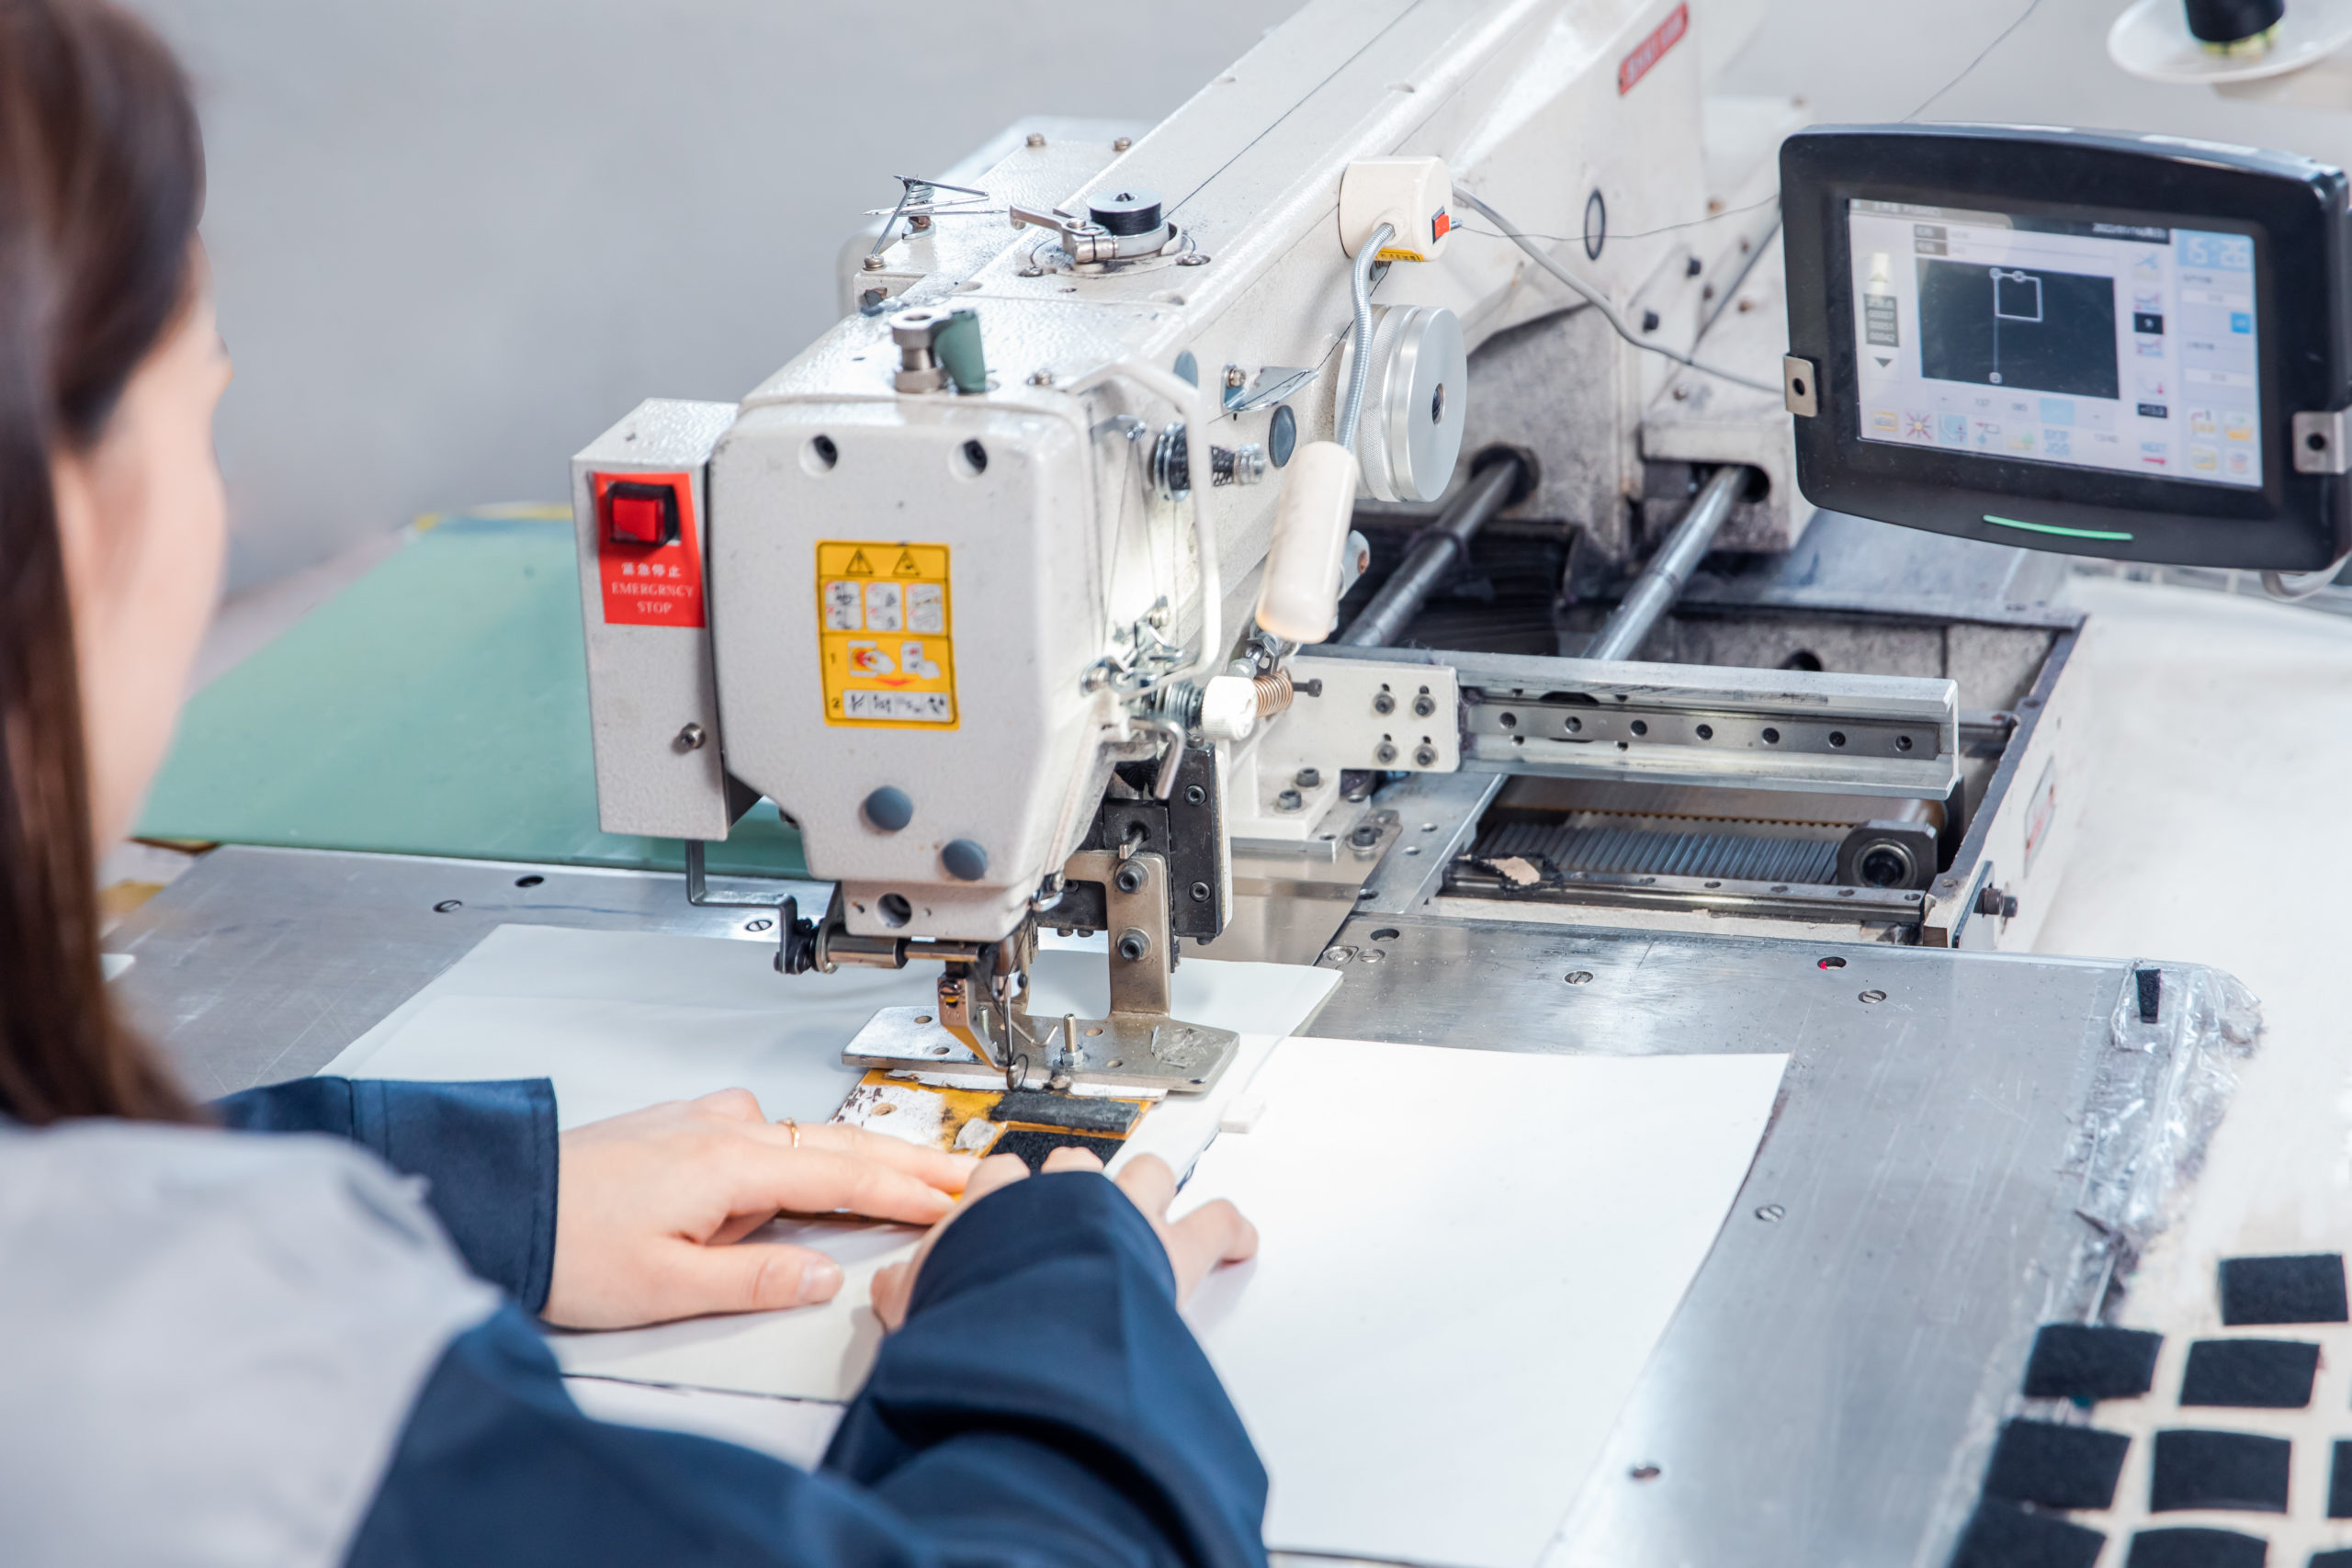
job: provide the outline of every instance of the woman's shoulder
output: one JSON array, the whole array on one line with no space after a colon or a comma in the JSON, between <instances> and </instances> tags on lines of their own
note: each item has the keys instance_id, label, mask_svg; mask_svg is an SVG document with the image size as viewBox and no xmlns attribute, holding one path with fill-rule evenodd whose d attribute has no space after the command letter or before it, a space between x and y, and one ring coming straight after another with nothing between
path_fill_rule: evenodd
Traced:
<instances>
[{"instance_id":1,"label":"woman's shoulder","mask_svg":"<svg viewBox=\"0 0 2352 1568\"><path fill-rule=\"evenodd\" d=\"M0 1557L14 1561L339 1562L421 1386L450 1339L496 1309L497 1293L469 1276L412 1183L350 1145L323 1137L242 1135L209 1129L89 1119L34 1130L0 1120Z\"/></svg>"}]
</instances>

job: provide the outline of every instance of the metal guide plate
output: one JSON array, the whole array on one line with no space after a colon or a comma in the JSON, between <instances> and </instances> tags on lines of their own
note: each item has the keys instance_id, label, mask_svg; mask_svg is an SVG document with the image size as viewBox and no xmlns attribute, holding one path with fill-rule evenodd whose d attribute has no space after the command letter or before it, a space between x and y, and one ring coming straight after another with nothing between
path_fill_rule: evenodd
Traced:
<instances>
[{"instance_id":1,"label":"metal guide plate","mask_svg":"<svg viewBox=\"0 0 2352 1568\"><path fill-rule=\"evenodd\" d=\"M1238 1033L1166 1018L1115 1014L1102 1019L1026 1019L1038 1039L1015 1052L1020 1088L1067 1088L1072 1092L1132 1096L1204 1092L1219 1079L1238 1048ZM846 1066L922 1073L924 1077L961 1086L1005 1088L1007 1071L983 1060L938 1022L933 1009L904 1007L880 1010L842 1051Z\"/></svg>"}]
</instances>

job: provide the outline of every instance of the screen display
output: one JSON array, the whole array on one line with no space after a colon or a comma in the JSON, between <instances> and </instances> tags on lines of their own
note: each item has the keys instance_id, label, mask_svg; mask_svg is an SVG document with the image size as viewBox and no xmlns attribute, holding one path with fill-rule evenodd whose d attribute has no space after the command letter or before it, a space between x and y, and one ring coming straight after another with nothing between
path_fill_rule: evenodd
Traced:
<instances>
[{"instance_id":1,"label":"screen display","mask_svg":"<svg viewBox=\"0 0 2352 1568\"><path fill-rule=\"evenodd\" d=\"M1862 439L1966 451L1984 456L2250 488L2263 484L2253 238L2244 233L2114 221L2085 221L1854 199L1849 205Z\"/></svg>"}]
</instances>

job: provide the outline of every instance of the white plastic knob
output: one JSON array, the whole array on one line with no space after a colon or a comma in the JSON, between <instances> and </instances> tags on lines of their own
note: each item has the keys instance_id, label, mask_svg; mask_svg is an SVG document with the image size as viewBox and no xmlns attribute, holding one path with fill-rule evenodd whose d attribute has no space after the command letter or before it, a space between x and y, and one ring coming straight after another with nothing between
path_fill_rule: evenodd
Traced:
<instances>
[{"instance_id":1,"label":"white plastic knob","mask_svg":"<svg viewBox=\"0 0 2352 1568\"><path fill-rule=\"evenodd\" d=\"M1260 716L1257 688L1254 681L1233 674L1210 678L1203 686L1199 727L1204 737L1212 742L1236 742L1248 739L1254 731Z\"/></svg>"},{"instance_id":2,"label":"white plastic knob","mask_svg":"<svg viewBox=\"0 0 2352 1568\"><path fill-rule=\"evenodd\" d=\"M1256 614L1257 624L1268 632L1297 644L1325 641L1333 628L1340 590L1343 546L1351 525L1359 479L1358 463L1352 453L1333 442L1311 442L1300 447L1285 468Z\"/></svg>"}]
</instances>

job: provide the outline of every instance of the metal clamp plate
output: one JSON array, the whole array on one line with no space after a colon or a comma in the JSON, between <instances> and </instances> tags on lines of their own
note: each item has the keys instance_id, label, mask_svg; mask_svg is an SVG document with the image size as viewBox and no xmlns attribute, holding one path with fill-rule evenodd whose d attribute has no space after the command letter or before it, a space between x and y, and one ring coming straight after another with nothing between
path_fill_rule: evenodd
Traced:
<instances>
[{"instance_id":1,"label":"metal clamp plate","mask_svg":"<svg viewBox=\"0 0 2352 1568\"><path fill-rule=\"evenodd\" d=\"M1297 695L1289 710L1270 726L1258 751L1261 768L1377 769L1406 772L1453 772L1461 762L1460 686L1453 668L1424 663L1297 656L1289 666Z\"/></svg>"}]
</instances>

